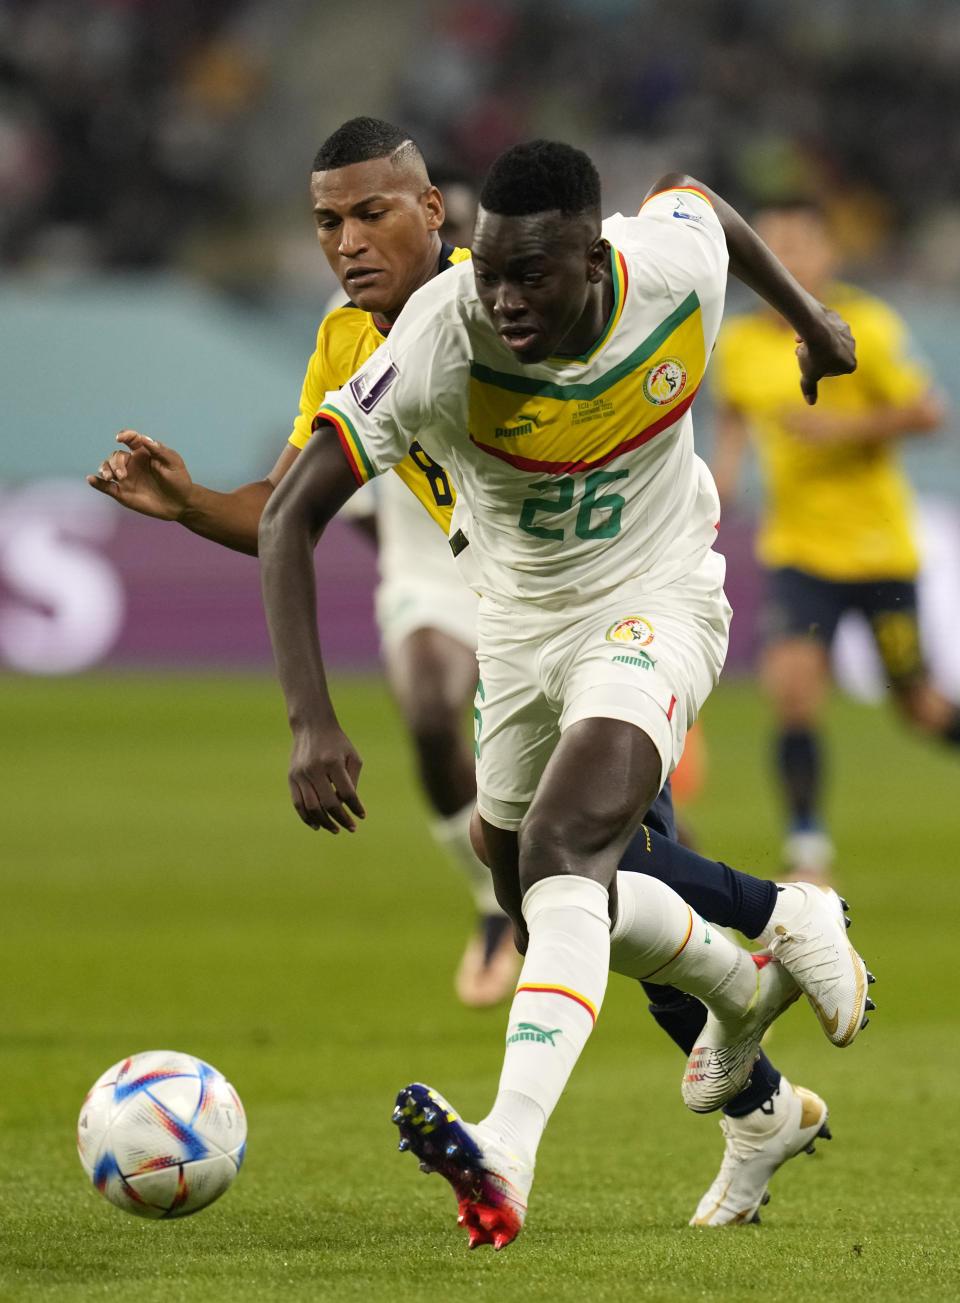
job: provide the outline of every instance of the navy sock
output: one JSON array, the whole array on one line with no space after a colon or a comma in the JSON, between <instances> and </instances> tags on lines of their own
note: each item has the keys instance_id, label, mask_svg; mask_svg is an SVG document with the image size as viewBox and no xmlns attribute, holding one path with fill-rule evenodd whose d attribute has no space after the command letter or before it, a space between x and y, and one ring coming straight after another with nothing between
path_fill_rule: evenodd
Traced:
<instances>
[{"instance_id":1,"label":"navy sock","mask_svg":"<svg viewBox=\"0 0 960 1303\"><path fill-rule=\"evenodd\" d=\"M668 784L651 811L651 822L658 821L662 811L665 836L648 826L642 826L628 847L618 867L622 871L646 873L670 886L700 915L720 926L734 927L748 937L757 937L770 918L777 896L776 884L737 871L720 862L709 860L676 843ZM674 988L651 983L641 983L650 1001L649 1011L657 1022L686 1055L692 1050L706 1019L706 1009L699 1000ZM750 1081L745 1089L722 1109L731 1116L742 1116L756 1109L772 1097L779 1085L780 1073L761 1050Z\"/></svg>"},{"instance_id":2,"label":"navy sock","mask_svg":"<svg viewBox=\"0 0 960 1303\"><path fill-rule=\"evenodd\" d=\"M758 879L729 867L721 862L710 860L642 826L627 848L618 867L623 871L644 873L667 884L703 918L720 926L733 927L751 939L758 936L769 919L776 901L777 887L773 882Z\"/></svg>"},{"instance_id":3,"label":"navy sock","mask_svg":"<svg viewBox=\"0 0 960 1303\"><path fill-rule=\"evenodd\" d=\"M650 1002L649 1010L657 1023L686 1054L690 1053L706 1020L706 1008L698 999L672 987L642 981L643 988Z\"/></svg>"},{"instance_id":4,"label":"navy sock","mask_svg":"<svg viewBox=\"0 0 960 1303\"><path fill-rule=\"evenodd\" d=\"M693 997L671 987L644 982L642 986L650 1001L649 1010L658 1024L687 1055L692 1050L705 1021L706 1013L705 1007ZM748 1086L723 1107L723 1112L734 1117L744 1116L758 1108L774 1095L782 1076L761 1049Z\"/></svg>"},{"instance_id":5,"label":"navy sock","mask_svg":"<svg viewBox=\"0 0 960 1303\"><path fill-rule=\"evenodd\" d=\"M822 773L822 763L819 739L812 731L804 729L786 729L777 738L776 761L783 788L792 825L798 829L807 829L816 826Z\"/></svg>"},{"instance_id":6,"label":"navy sock","mask_svg":"<svg viewBox=\"0 0 960 1303\"><path fill-rule=\"evenodd\" d=\"M750 1081L743 1091L723 1106L722 1112L732 1117L741 1117L755 1110L768 1101L779 1088L781 1073L775 1068L762 1049L754 1064Z\"/></svg>"}]
</instances>

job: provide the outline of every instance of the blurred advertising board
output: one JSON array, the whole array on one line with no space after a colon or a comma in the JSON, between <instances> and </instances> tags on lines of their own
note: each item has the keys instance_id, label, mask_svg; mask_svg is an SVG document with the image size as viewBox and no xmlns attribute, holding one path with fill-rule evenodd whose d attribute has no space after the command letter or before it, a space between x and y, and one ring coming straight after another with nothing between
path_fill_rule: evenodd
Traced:
<instances>
[{"instance_id":1,"label":"blurred advertising board","mask_svg":"<svg viewBox=\"0 0 960 1303\"><path fill-rule=\"evenodd\" d=\"M215 545L175 525L134 515L93 492L83 481L48 480L0 491L0 667L30 674L65 674L99 666L152 669L271 668L272 657L263 614L257 560ZM335 521L317 554L318 602L325 649L331 667L364 670L378 665L378 645L370 601L376 568L373 547L349 525Z\"/></svg>"},{"instance_id":2,"label":"blurred advertising board","mask_svg":"<svg viewBox=\"0 0 960 1303\"><path fill-rule=\"evenodd\" d=\"M0 668L39 675L72 673L96 667L137 669L271 669L272 657L263 614L256 559L219 547L173 524L139 517L96 494L81 480L42 480L0 490ZM332 523L316 553L318 612L326 660L333 670L369 671L380 663L372 600L377 567L372 545L347 522ZM960 507L953 500L924 497L919 506L926 565L920 581L921 621L931 669L944 691L960 700ZM727 559L727 592L734 610L727 673L747 672L755 662L757 616L763 594L762 577L752 557L752 524L736 517L721 525L719 547ZM882 674L865 625L850 616L843 622L835 651L835 667L842 687L867 700L883 694Z\"/></svg>"}]
</instances>

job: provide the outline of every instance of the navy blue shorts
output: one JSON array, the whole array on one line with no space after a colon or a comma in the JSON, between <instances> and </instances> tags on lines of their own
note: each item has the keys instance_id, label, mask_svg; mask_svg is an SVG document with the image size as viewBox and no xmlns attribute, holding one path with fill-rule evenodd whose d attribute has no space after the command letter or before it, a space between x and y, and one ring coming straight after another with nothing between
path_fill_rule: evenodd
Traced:
<instances>
[{"instance_id":1,"label":"navy blue shorts","mask_svg":"<svg viewBox=\"0 0 960 1303\"><path fill-rule=\"evenodd\" d=\"M926 671L921 650L917 617L916 587L912 582L896 580L832 581L791 568L768 571L768 593L761 613L761 633L765 644L793 637L810 638L829 649L841 617L848 611L858 611L866 618L890 682L904 684L924 675Z\"/></svg>"}]
</instances>

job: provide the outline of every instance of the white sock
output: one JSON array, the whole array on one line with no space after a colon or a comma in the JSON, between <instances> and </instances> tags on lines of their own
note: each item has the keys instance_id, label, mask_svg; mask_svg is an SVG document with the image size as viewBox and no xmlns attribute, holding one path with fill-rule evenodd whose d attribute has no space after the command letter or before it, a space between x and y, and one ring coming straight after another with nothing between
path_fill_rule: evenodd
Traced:
<instances>
[{"instance_id":1,"label":"white sock","mask_svg":"<svg viewBox=\"0 0 960 1303\"><path fill-rule=\"evenodd\" d=\"M607 888L582 876L564 875L543 879L527 891L521 904L529 936L528 949L509 1016L505 1055L496 1102L481 1125L501 1138L510 1150L532 1165L540 1137L591 1032L605 992L609 965L610 943Z\"/></svg>"},{"instance_id":2,"label":"white sock","mask_svg":"<svg viewBox=\"0 0 960 1303\"><path fill-rule=\"evenodd\" d=\"M757 939L761 946L767 946L777 933L777 927L788 927L795 914L807 906L807 896L796 884L787 883L779 886L774 907L767 923Z\"/></svg>"},{"instance_id":3,"label":"white sock","mask_svg":"<svg viewBox=\"0 0 960 1303\"><path fill-rule=\"evenodd\" d=\"M474 806L472 801L451 816L436 818L431 821L431 831L436 841L466 878L478 912L484 916L502 913L494 892L491 872L480 860L474 852L470 837L470 824Z\"/></svg>"},{"instance_id":4,"label":"white sock","mask_svg":"<svg viewBox=\"0 0 960 1303\"><path fill-rule=\"evenodd\" d=\"M695 914L675 892L660 881L643 874L617 872L618 916L611 935L611 970L638 979L674 986L700 999L719 1018L738 1016L749 1006L756 993L758 970L747 952Z\"/></svg>"}]
</instances>

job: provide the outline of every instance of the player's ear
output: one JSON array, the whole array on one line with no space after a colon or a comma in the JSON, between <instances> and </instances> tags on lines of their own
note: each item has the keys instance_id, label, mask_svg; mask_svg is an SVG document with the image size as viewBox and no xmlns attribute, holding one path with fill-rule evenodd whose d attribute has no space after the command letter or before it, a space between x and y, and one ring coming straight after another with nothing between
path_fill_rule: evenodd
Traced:
<instances>
[{"instance_id":1,"label":"player's ear","mask_svg":"<svg viewBox=\"0 0 960 1303\"><path fill-rule=\"evenodd\" d=\"M445 219L445 212L443 199L440 190L435 186L431 186L426 189L421 197L421 201L427 220L427 228L432 231L437 230L442 226Z\"/></svg>"},{"instance_id":2,"label":"player's ear","mask_svg":"<svg viewBox=\"0 0 960 1303\"><path fill-rule=\"evenodd\" d=\"M603 278L609 255L609 244L603 237L598 237L589 247L587 251L587 278L589 283L598 284Z\"/></svg>"}]
</instances>

